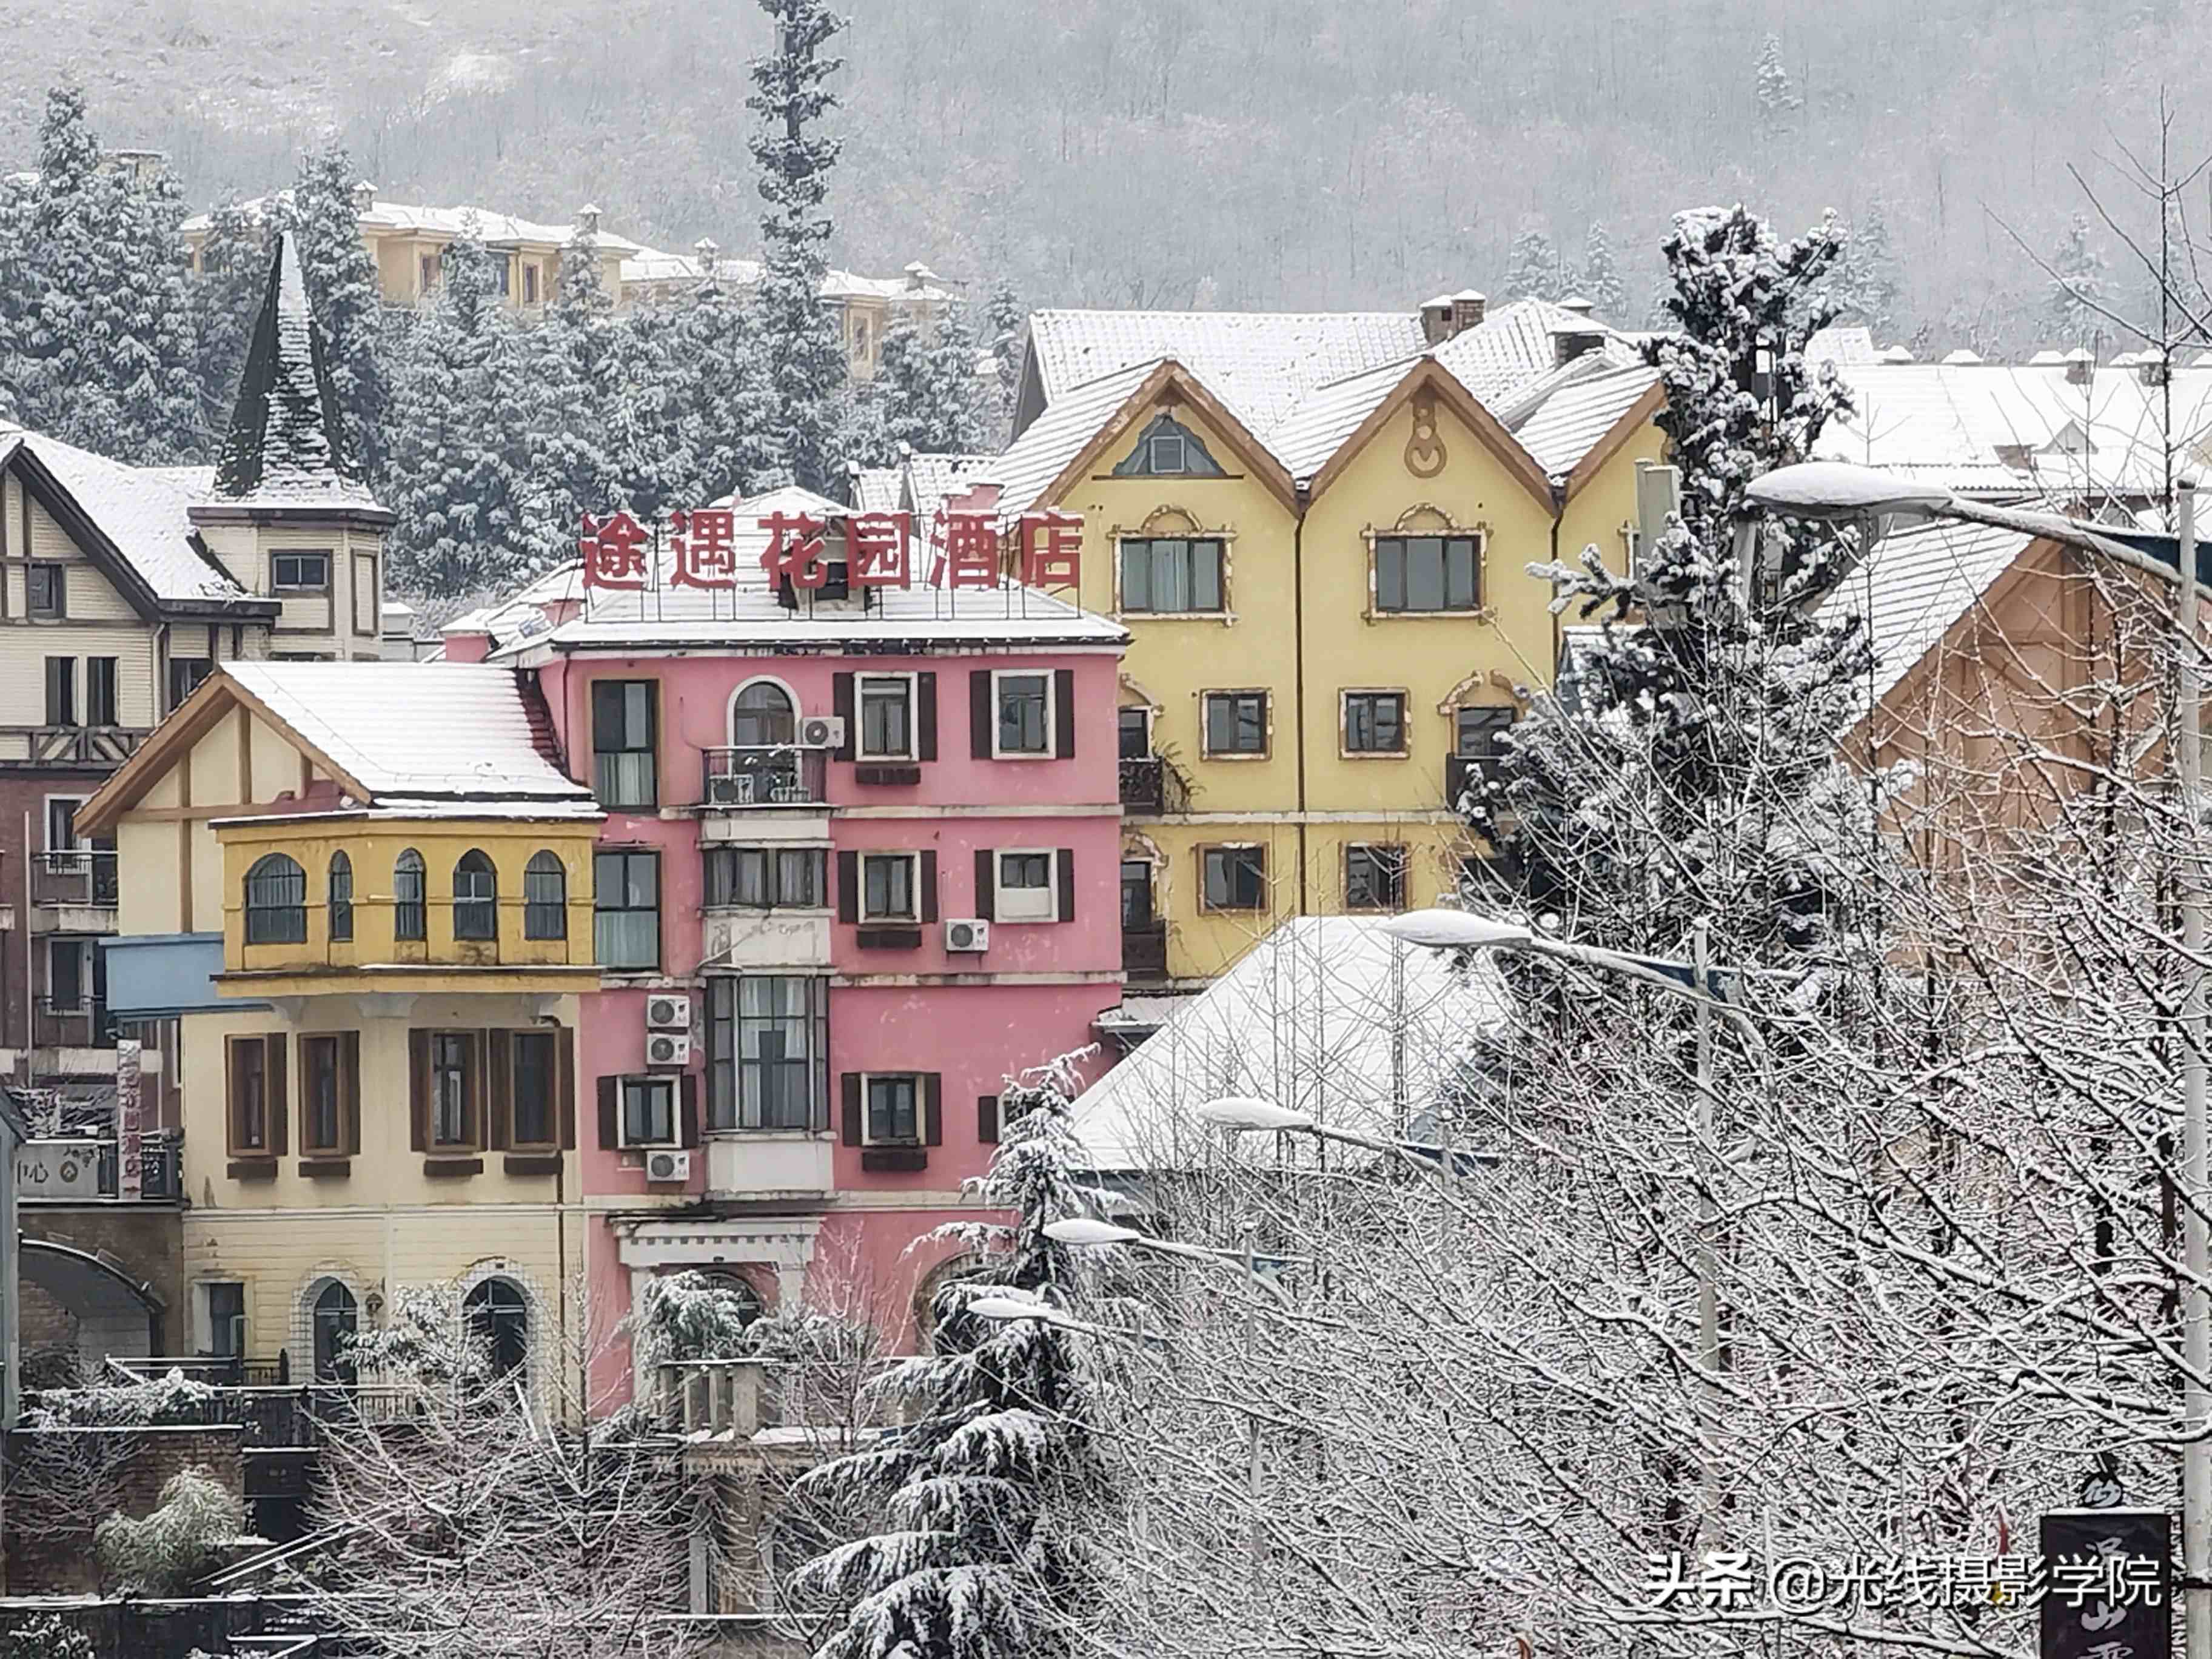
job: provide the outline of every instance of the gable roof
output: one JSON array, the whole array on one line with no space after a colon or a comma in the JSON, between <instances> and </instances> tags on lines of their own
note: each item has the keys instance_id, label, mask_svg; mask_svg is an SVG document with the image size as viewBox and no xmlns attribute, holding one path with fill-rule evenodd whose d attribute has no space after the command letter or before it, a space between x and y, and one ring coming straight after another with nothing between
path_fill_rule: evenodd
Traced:
<instances>
[{"instance_id":1,"label":"gable roof","mask_svg":"<svg viewBox=\"0 0 2212 1659\"><path fill-rule=\"evenodd\" d=\"M1437 344L1432 353L1474 397L1503 415L1504 405L1559 368L1556 337L1561 333L1603 335L1603 342L1593 354L1618 368L1642 365L1641 349L1630 337L1588 316L1540 300L1525 298L1491 310L1481 323Z\"/></svg>"},{"instance_id":2,"label":"gable roof","mask_svg":"<svg viewBox=\"0 0 2212 1659\"><path fill-rule=\"evenodd\" d=\"M1648 421L1664 401L1658 371L1645 366L1616 367L1593 355L1566 365L1559 385L1553 386L1510 428L1522 446L1547 474L1568 476L1574 484L1581 481L1573 475L1594 470L1610 452L1605 440ZM1573 376L1565 373L1587 362L1591 369Z\"/></svg>"},{"instance_id":3,"label":"gable roof","mask_svg":"<svg viewBox=\"0 0 2212 1659\"><path fill-rule=\"evenodd\" d=\"M1553 503L1550 480L1535 461L1488 409L1431 352L1415 361L1370 410L1307 483L1310 495L1319 495L1399 410L1425 388L1434 392L1510 476L1549 510Z\"/></svg>"}]
</instances>

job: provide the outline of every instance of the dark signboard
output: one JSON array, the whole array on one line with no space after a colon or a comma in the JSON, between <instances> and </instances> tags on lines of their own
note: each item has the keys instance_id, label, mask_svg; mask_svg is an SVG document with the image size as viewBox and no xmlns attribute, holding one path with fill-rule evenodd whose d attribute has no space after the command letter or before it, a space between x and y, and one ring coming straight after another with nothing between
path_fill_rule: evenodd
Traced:
<instances>
[{"instance_id":1,"label":"dark signboard","mask_svg":"<svg viewBox=\"0 0 2212 1659\"><path fill-rule=\"evenodd\" d=\"M2040 1659L2171 1659L2173 1570L2168 1516L2165 1512L2114 1508L2048 1512L2041 1520L2043 1591L2040 1605Z\"/></svg>"}]
</instances>

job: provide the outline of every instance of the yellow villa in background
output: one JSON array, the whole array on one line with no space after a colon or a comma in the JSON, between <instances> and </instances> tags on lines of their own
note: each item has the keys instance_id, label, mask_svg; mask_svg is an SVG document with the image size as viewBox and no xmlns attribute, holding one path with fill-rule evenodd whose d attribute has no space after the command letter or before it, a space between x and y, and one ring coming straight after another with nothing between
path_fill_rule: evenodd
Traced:
<instances>
[{"instance_id":1,"label":"yellow villa in background","mask_svg":"<svg viewBox=\"0 0 2212 1659\"><path fill-rule=\"evenodd\" d=\"M158 1007L179 1018L185 1141L195 1149L183 1238L192 1351L283 1365L294 1379L344 1376L343 1334L374 1322L410 1287L446 1285L483 1326L503 1364L525 1364L572 1316L568 1289L581 1271L584 1230L567 1217L578 1200L574 1048L580 994L596 988L592 847L602 814L560 769L546 713L511 672L475 665L224 663L82 808L81 821L116 839L124 869L119 936L110 947L111 993L125 1006Z\"/></svg>"},{"instance_id":2,"label":"yellow villa in background","mask_svg":"<svg viewBox=\"0 0 2212 1659\"><path fill-rule=\"evenodd\" d=\"M1496 752L1498 736L1554 678L1563 639L1550 585L1527 568L1595 548L1611 568L1624 568L1638 534L1638 470L1661 459L1660 386L1633 340L1593 320L1583 306L1523 301L1489 313L1481 295L1464 293L1395 315L1042 313L1034 319L1021 408L1029 422L1006 454L970 475L998 484L1001 514L1059 509L1085 521L1080 603L1130 629L1122 690L1124 952L1133 991L1193 990L1224 971L1285 917L1418 908L1455 890L1467 860L1485 856L1454 805Z\"/></svg>"}]
</instances>

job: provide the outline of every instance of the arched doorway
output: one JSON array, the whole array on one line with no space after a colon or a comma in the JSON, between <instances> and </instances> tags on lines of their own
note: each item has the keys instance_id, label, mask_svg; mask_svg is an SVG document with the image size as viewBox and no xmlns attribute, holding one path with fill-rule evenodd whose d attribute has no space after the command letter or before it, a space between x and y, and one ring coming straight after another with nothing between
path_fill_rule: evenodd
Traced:
<instances>
[{"instance_id":1,"label":"arched doorway","mask_svg":"<svg viewBox=\"0 0 2212 1659\"><path fill-rule=\"evenodd\" d=\"M311 1304L311 1334L313 1376L317 1382L350 1386L356 1379L356 1366L349 1348L358 1328L358 1305L351 1291L339 1280L325 1280Z\"/></svg>"},{"instance_id":2,"label":"arched doorway","mask_svg":"<svg viewBox=\"0 0 2212 1659\"><path fill-rule=\"evenodd\" d=\"M492 1364L494 1376L503 1377L524 1369L529 1354L529 1310L526 1294L512 1279L492 1276L477 1284L464 1297L463 1310L472 1337L483 1344Z\"/></svg>"}]
</instances>

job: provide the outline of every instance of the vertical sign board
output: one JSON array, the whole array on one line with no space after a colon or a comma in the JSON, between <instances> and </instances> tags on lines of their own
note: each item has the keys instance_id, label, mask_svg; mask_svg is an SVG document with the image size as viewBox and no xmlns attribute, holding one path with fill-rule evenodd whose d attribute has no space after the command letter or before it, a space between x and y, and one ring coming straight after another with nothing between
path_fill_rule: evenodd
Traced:
<instances>
[{"instance_id":1,"label":"vertical sign board","mask_svg":"<svg viewBox=\"0 0 2212 1659\"><path fill-rule=\"evenodd\" d=\"M136 1202L142 1197L143 1178L142 1067L143 1055L142 1042L133 1039L118 1039L116 1046L116 1095L118 1200L125 1203Z\"/></svg>"},{"instance_id":2,"label":"vertical sign board","mask_svg":"<svg viewBox=\"0 0 2212 1659\"><path fill-rule=\"evenodd\" d=\"M2173 1568L2169 1517L2164 1511L2116 1509L2087 1509L2046 1513L2040 1520L2044 1590L2040 1606L2039 1659L2172 1659Z\"/></svg>"}]
</instances>

